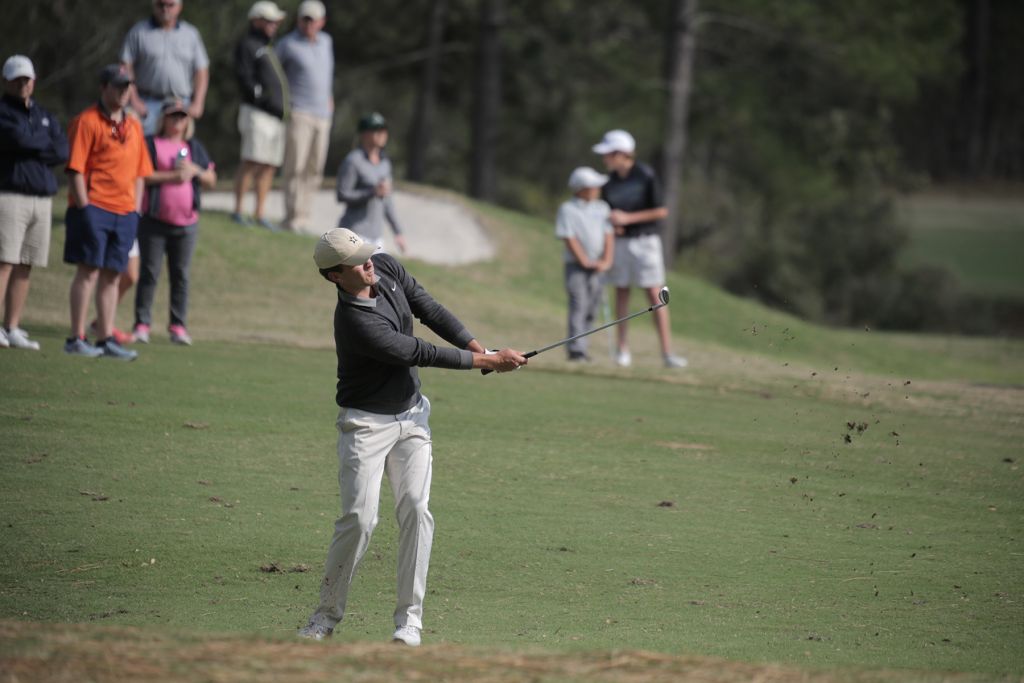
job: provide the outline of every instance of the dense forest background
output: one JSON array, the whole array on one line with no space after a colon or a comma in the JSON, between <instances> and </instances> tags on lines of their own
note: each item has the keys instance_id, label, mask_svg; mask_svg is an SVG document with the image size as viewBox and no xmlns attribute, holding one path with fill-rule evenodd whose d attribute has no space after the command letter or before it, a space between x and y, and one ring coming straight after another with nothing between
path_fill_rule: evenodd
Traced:
<instances>
[{"instance_id":1,"label":"dense forest background","mask_svg":"<svg viewBox=\"0 0 1024 683\"><path fill-rule=\"evenodd\" d=\"M391 121L391 154L402 176L534 213L550 213L565 193L565 180L573 166L601 164L589 149L607 128L627 128L637 137L640 157L660 169L672 215L666 225L667 258L730 289L818 321L836 324L975 332L1013 331L1023 316L1020 302L966 296L940 269L903 269L896 259L907 236L895 220L893 196L933 184L1013 184L1024 176L1024 82L1012 65L1024 63L1024 3L1014 0L646 0L590 2L579 0L348 0L326 3L336 54L335 113L329 175L352 144L355 121L364 111L379 110ZM37 98L65 121L96 97L96 74L103 65L116 60L125 31L150 12L150 3L119 0L0 0L4 53L30 55L38 69ZM183 18L199 27L211 57L211 91L198 132L223 170L237 163L237 95L231 54L246 25L247 0L185 0ZM293 29L298 0L278 3L291 14L280 33Z\"/></svg>"}]
</instances>

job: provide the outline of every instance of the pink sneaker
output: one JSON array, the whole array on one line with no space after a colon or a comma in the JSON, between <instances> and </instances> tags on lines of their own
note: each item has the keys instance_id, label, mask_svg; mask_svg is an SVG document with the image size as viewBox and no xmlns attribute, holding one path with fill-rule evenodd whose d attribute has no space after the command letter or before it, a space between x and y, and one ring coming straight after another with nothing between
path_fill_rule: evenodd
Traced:
<instances>
[{"instance_id":1,"label":"pink sneaker","mask_svg":"<svg viewBox=\"0 0 1024 683\"><path fill-rule=\"evenodd\" d=\"M115 327L113 327L111 336L118 344L123 345L129 344L134 341L133 336ZM94 337L99 337L98 325L96 319L90 323L89 330Z\"/></svg>"},{"instance_id":2,"label":"pink sneaker","mask_svg":"<svg viewBox=\"0 0 1024 683\"><path fill-rule=\"evenodd\" d=\"M170 336L170 341L175 344L188 346L192 345L192 340L185 327L180 325L171 325L168 329Z\"/></svg>"},{"instance_id":3,"label":"pink sneaker","mask_svg":"<svg viewBox=\"0 0 1024 683\"><path fill-rule=\"evenodd\" d=\"M134 326L133 333L133 337L136 342L144 344L150 343L150 326L143 323L139 323Z\"/></svg>"}]
</instances>

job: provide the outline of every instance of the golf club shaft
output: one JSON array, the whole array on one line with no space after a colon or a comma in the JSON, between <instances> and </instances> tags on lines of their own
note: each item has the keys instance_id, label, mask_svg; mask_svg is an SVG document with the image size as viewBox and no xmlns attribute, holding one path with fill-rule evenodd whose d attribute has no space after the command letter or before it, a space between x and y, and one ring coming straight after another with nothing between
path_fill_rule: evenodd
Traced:
<instances>
[{"instance_id":1,"label":"golf club shaft","mask_svg":"<svg viewBox=\"0 0 1024 683\"><path fill-rule=\"evenodd\" d=\"M664 303L658 303L644 310L636 312L620 319L605 324L587 331L530 352L523 355L526 357L531 357L538 354L569 343L578 339L582 338L637 317L654 311L667 305Z\"/></svg>"},{"instance_id":2,"label":"golf club shaft","mask_svg":"<svg viewBox=\"0 0 1024 683\"><path fill-rule=\"evenodd\" d=\"M532 351L525 353L524 357L529 358L549 350L562 346L578 339L582 338L640 316L654 311L668 305L667 303L662 302L651 306L644 310L636 312L627 316L565 339ZM485 369L480 372L486 375L494 371Z\"/></svg>"}]
</instances>

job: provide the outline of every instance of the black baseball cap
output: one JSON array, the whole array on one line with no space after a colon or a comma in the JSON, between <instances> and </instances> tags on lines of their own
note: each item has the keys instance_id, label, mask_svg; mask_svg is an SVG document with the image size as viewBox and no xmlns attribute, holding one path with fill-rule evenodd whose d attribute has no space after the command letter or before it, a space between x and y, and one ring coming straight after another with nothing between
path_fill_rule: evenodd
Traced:
<instances>
[{"instance_id":1,"label":"black baseball cap","mask_svg":"<svg viewBox=\"0 0 1024 683\"><path fill-rule=\"evenodd\" d=\"M358 124L358 131L361 132L381 130L388 128L387 122L383 115L378 112L373 112L360 117Z\"/></svg>"},{"instance_id":2,"label":"black baseball cap","mask_svg":"<svg viewBox=\"0 0 1024 683\"><path fill-rule=\"evenodd\" d=\"M109 84L121 87L132 84L133 79L124 66L117 64L109 64L101 70L99 77L99 81L101 85L105 85Z\"/></svg>"}]
</instances>

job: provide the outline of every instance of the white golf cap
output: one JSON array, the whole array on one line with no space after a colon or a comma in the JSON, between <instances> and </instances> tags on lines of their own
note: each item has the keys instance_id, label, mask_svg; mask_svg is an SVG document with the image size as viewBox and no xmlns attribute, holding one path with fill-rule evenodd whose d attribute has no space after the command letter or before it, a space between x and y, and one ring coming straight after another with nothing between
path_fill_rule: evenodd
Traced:
<instances>
[{"instance_id":1,"label":"white golf cap","mask_svg":"<svg viewBox=\"0 0 1024 683\"><path fill-rule=\"evenodd\" d=\"M271 0L259 0L253 4L249 11L248 16L249 20L258 19L263 19L268 21L279 22L285 18L286 13L278 7L276 3Z\"/></svg>"},{"instance_id":2,"label":"white golf cap","mask_svg":"<svg viewBox=\"0 0 1024 683\"><path fill-rule=\"evenodd\" d=\"M617 129L606 132L601 141L592 148L593 152L603 155L615 152L622 152L628 154L632 154L635 152L636 144L632 135L625 130Z\"/></svg>"},{"instance_id":3,"label":"white golf cap","mask_svg":"<svg viewBox=\"0 0 1024 683\"><path fill-rule=\"evenodd\" d=\"M328 269L340 265L356 266L365 263L377 249L375 244L366 242L357 234L346 228L335 228L324 233L317 242L314 252L314 261L319 269Z\"/></svg>"},{"instance_id":4,"label":"white golf cap","mask_svg":"<svg viewBox=\"0 0 1024 683\"><path fill-rule=\"evenodd\" d=\"M326 9L324 4L318 0L304 0L299 6L297 16L300 18L308 17L314 20L319 20L324 18L326 14Z\"/></svg>"},{"instance_id":5,"label":"white golf cap","mask_svg":"<svg viewBox=\"0 0 1024 683\"><path fill-rule=\"evenodd\" d=\"M601 187L607 183L609 178L608 176L600 173L589 167L577 167L571 174L568 181L568 185L571 190L576 191L583 189Z\"/></svg>"},{"instance_id":6,"label":"white golf cap","mask_svg":"<svg viewBox=\"0 0 1024 683\"><path fill-rule=\"evenodd\" d=\"M10 81L20 78L26 77L35 80L36 76L32 62L28 57L21 55L13 55L6 60L3 67L3 76L5 80Z\"/></svg>"}]
</instances>

